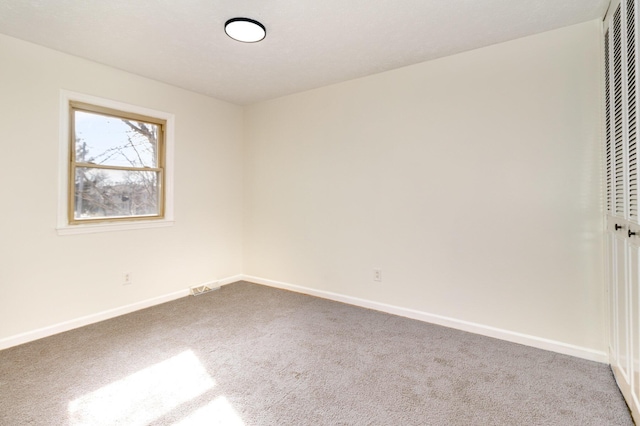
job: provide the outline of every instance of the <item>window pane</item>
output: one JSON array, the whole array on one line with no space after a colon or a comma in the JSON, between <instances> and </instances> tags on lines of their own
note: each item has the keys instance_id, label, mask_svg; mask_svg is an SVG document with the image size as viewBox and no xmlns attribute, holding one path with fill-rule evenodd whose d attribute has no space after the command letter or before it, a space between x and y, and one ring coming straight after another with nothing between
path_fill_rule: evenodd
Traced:
<instances>
[{"instance_id":1,"label":"window pane","mask_svg":"<svg viewBox=\"0 0 640 426\"><path fill-rule=\"evenodd\" d=\"M155 124L119 118L81 111L75 111L75 149L77 162L86 162L104 165L135 167L157 167L158 132L160 127Z\"/></svg>"},{"instance_id":2,"label":"window pane","mask_svg":"<svg viewBox=\"0 0 640 426\"><path fill-rule=\"evenodd\" d=\"M127 171L77 167L75 178L75 208L74 215L75 219L106 218L110 217L131 216L160 215L158 199L160 177L159 172L151 171Z\"/></svg>"}]
</instances>

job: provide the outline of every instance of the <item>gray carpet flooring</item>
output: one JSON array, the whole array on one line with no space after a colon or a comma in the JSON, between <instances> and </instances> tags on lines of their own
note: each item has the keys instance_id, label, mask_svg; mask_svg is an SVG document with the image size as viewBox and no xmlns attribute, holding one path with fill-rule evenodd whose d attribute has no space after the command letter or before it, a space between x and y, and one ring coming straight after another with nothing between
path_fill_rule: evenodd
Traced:
<instances>
[{"instance_id":1,"label":"gray carpet flooring","mask_svg":"<svg viewBox=\"0 0 640 426\"><path fill-rule=\"evenodd\" d=\"M633 423L608 366L597 363L300 294L242 282L196 297L188 297L9 349L0 352L0 425L605 425L629 425Z\"/></svg>"}]
</instances>

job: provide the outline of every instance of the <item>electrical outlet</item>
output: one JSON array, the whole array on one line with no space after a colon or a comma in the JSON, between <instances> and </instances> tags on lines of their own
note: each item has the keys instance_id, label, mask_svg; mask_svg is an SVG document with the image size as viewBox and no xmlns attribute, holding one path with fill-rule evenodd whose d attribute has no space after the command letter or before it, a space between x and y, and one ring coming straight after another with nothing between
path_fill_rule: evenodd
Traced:
<instances>
[{"instance_id":1,"label":"electrical outlet","mask_svg":"<svg viewBox=\"0 0 640 426\"><path fill-rule=\"evenodd\" d=\"M132 273L130 272L125 272L123 275L123 285L131 285L132 283Z\"/></svg>"},{"instance_id":2,"label":"electrical outlet","mask_svg":"<svg viewBox=\"0 0 640 426\"><path fill-rule=\"evenodd\" d=\"M377 268L374 268L373 273L373 277L374 281L381 282L382 282L382 273L381 269Z\"/></svg>"}]
</instances>

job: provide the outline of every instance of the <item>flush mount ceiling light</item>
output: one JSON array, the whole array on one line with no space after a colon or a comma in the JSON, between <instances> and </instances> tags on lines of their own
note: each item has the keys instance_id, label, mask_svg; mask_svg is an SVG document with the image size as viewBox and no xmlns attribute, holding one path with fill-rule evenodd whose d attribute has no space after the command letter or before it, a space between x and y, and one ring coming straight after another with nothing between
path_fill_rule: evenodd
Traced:
<instances>
[{"instance_id":1,"label":"flush mount ceiling light","mask_svg":"<svg viewBox=\"0 0 640 426\"><path fill-rule=\"evenodd\" d=\"M260 22L247 18L239 17L230 19L225 24L225 31L228 36L235 40L247 43L252 43L260 41L264 39L266 35L266 29Z\"/></svg>"}]
</instances>

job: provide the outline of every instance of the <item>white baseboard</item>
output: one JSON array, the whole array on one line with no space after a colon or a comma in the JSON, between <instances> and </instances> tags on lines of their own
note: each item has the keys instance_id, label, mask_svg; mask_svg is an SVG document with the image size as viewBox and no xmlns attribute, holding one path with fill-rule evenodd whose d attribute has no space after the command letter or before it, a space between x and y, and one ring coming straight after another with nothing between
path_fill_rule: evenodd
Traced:
<instances>
[{"instance_id":1,"label":"white baseboard","mask_svg":"<svg viewBox=\"0 0 640 426\"><path fill-rule=\"evenodd\" d=\"M190 288L182 290L112 309L66 321L50 326L45 327L0 339L0 350L26 343L84 326L126 314L174 300L190 295ZM244 279L240 274L223 279L209 282L201 284L216 287L225 285Z\"/></svg>"},{"instance_id":2,"label":"white baseboard","mask_svg":"<svg viewBox=\"0 0 640 426\"><path fill-rule=\"evenodd\" d=\"M227 278L215 281L213 281L209 283L204 283L202 284L215 287L227 285L236 282L244 280L244 276L240 274L239 274Z\"/></svg>"},{"instance_id":3,"label":"white baseboard","mask_svg":"<svg viewBox=\"0 0 640 426\"><path fill-rule=\"evenodd\" d=\"M529 335L480 324L406 308L386 304L326 291L314 289L257 277L244 275L241 280L310 295L388 313L460 330L516 343L602 363L609 363L609 358L606 352L577 346L566 343Z\"/></svg>"},{"instance_id":4,"label":"white baseboard","mask_svg":"<svg viewBox=\"0 0 640 426\"><path fill-rule=\"evenodd\" d=\"M284 289L353 305L448 327L563 354L603 363L609 363L609 356L604 352L543 338L443 316L340 294L247 275L237 275L227 278L200 284L212 287L222 286L243 280L276 288ZM0 340L0 350L15 346L63 332L171 301L189 295L191 291L187 288L179 291L116 308L89 315L8 337Z\"/></svg>"}]
</instances>

